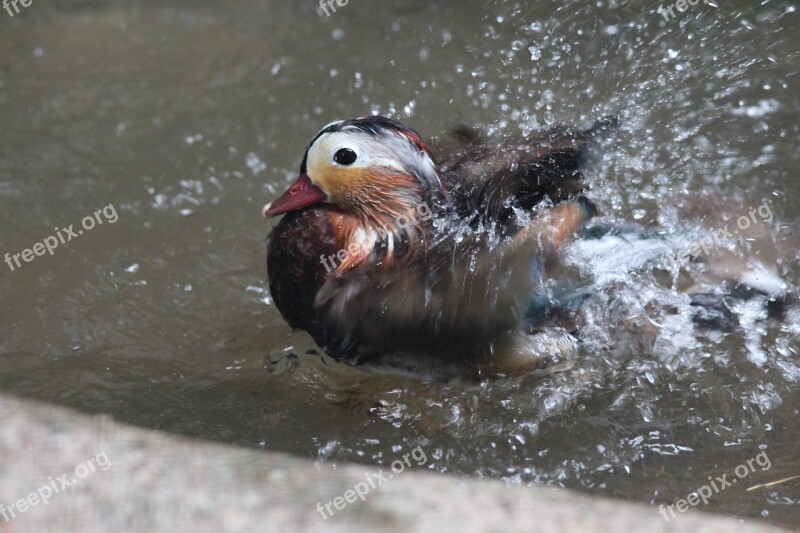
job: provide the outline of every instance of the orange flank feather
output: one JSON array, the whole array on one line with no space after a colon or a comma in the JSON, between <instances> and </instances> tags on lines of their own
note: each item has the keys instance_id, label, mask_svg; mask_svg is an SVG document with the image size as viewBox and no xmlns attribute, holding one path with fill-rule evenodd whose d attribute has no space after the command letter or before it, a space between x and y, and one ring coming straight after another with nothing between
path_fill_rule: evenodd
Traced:
<instances>
[{"instance_id":1,"label":"orange flank feather","mask_svg":"<svg viewBox=\"0 0 800 533\"><path fill-rule=\"evenodd\" d=\"M568 202L554 207L552 211L544 213L535 219L527 228L515 235L513 240L516 245L534 238L542 248L550 253L558 253L564 246L570 242L575 235L583 226L586 221L586 217L578 203Z\"/></svg>"}]
</instances>

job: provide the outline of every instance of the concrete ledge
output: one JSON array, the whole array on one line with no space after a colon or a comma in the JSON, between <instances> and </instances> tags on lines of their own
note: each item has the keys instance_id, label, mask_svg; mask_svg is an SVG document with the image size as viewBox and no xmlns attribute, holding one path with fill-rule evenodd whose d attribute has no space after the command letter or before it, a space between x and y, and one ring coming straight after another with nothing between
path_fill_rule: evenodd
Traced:
<instances>
[{"instance_id":1,"label":"concrete ledge","mask_svg":"<svg viewBox=\"0 0 800 533\"><path fill-rule=\"evenodd\" d=\"M325 520L317 510L317 502L329 502L365 480L366 474L377 475L378 467L348 465L336 467L286 455L195 441L118 424L107 417L92 417L57 407L0 395L0 504L13 508L16 516L8 523L0 513L0 532L85 531L192 531L199 532L284 530L333 531L373 530L462 531L653 531L743 532L780 531L769 525L689 512L667 523L653 507L589 496L565 490L508 486L498 481L466 479L408 471L395 477ZM31 495L32 507L22 512L15 502ZM60 480L77 483L63 489ZM36 490L50 501L43 503Z\"/></svg>"}]
</instances>

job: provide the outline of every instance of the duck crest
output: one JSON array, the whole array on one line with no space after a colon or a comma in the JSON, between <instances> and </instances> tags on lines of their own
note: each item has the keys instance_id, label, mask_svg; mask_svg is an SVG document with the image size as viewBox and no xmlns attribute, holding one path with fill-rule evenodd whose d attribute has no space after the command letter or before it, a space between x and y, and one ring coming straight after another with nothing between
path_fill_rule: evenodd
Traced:
<instances>
[{"instance_id":1,"label":"duck crest","mask_svg":"<svg viewBox=\"0 0 800 533\"><path fill-rule=\"evenodd\" d=\"M386 188L407 183L419 193L442 203L449 203L451 199L443 181L432 151L416 130L402 123L383 116L369 116L333 122L322 129L312 141L306 151L301 166L301 174L308 170L308 152L318 139L327 134L338 133L359 133L368 134L374 148L382 148L385 154L392 155L381 162L391 165L383 168L383 172L371 172L368 177L375 180L372 184L378 188ZM400 182L392 180L400 178Z\"/></svg>"}]
</instances>

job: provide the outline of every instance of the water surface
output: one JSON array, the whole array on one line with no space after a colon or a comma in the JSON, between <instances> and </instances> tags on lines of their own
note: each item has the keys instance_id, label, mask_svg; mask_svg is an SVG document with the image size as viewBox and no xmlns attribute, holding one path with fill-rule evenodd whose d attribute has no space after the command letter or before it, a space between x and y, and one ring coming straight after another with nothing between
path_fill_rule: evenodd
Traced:
<instances>
[{"instance_id":1,"label":"water surface","mask_svg":"<svg viewBox=\"0 0 800 533\"><path fill-rule=\"evenodd\" d=\"M175 433L292 453L321 460L387 464L419 445L427 452L429 470L529 484L560 486L657 505L671 503L764 451L772 464L713 497L702 509L800 526L800 480L747 492L746 487L800 474L799 307L789 304L781 317L769 317L761 299L736 310L743 325L730 334L690 329L685 300L634 275L587 306L590 315L572 372L479 384L430 384L411 379L373 376L323 359L305 334L291 332L274 307L266 287L264 238L270 227L258 214L296 175L304 147L321 126L337 118L383 112L433 136L462 121L503 133L536 130L557 123L579 124L608 113L622 117L622 131L586 169L593 197L608 217L645 222L660 208L663 224L679 227L682 220L668 217L699 196L724 215L731 199L757 206L768 200L775 218L768 231L784 239L773 261L786 280L796 285L798 252L786 239L797 235L800 121L797 5L789 1L699 3L666 22L653 3L562 0L551 2L352 1L327 18L312 3L240 0L235 2L74 2L64 7L35 2L13 18L0 14L0 253L21 251L110 204L119 215L14 271L0 265L0 389ZM651 306L663 320L650 338L630 318L632 310Z\"/></svg>"}]
</instances>

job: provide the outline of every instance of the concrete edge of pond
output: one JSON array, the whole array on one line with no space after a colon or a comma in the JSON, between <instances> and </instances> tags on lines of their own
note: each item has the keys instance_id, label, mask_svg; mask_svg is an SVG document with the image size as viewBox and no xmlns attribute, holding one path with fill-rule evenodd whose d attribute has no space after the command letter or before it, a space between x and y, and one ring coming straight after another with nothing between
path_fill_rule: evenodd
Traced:
<instances>
[{"instance_id":1,"label":"concrete edge of pond","mask_svg":"<svg viewBox=\"0 0 800 533\"><path fill-rule=\"evenodd\" d=\"M509 486L497 480L469 479L409 470L392 476L391 468L360 465L330 465L279 453L198 441L114 422L110 417L85 415L60 407L0 394L0 533L58 531L184 531L190 526L192 531L334 530L507 531L676 531L719 532L735 530L744 532L781 531L767 524L689 511L666 523L655 507L582 494L571 490ZM323 519L317 503L328 504L334 515ZM355 489L364 494L362 502Z\"/></svg>"}]
</instances>

